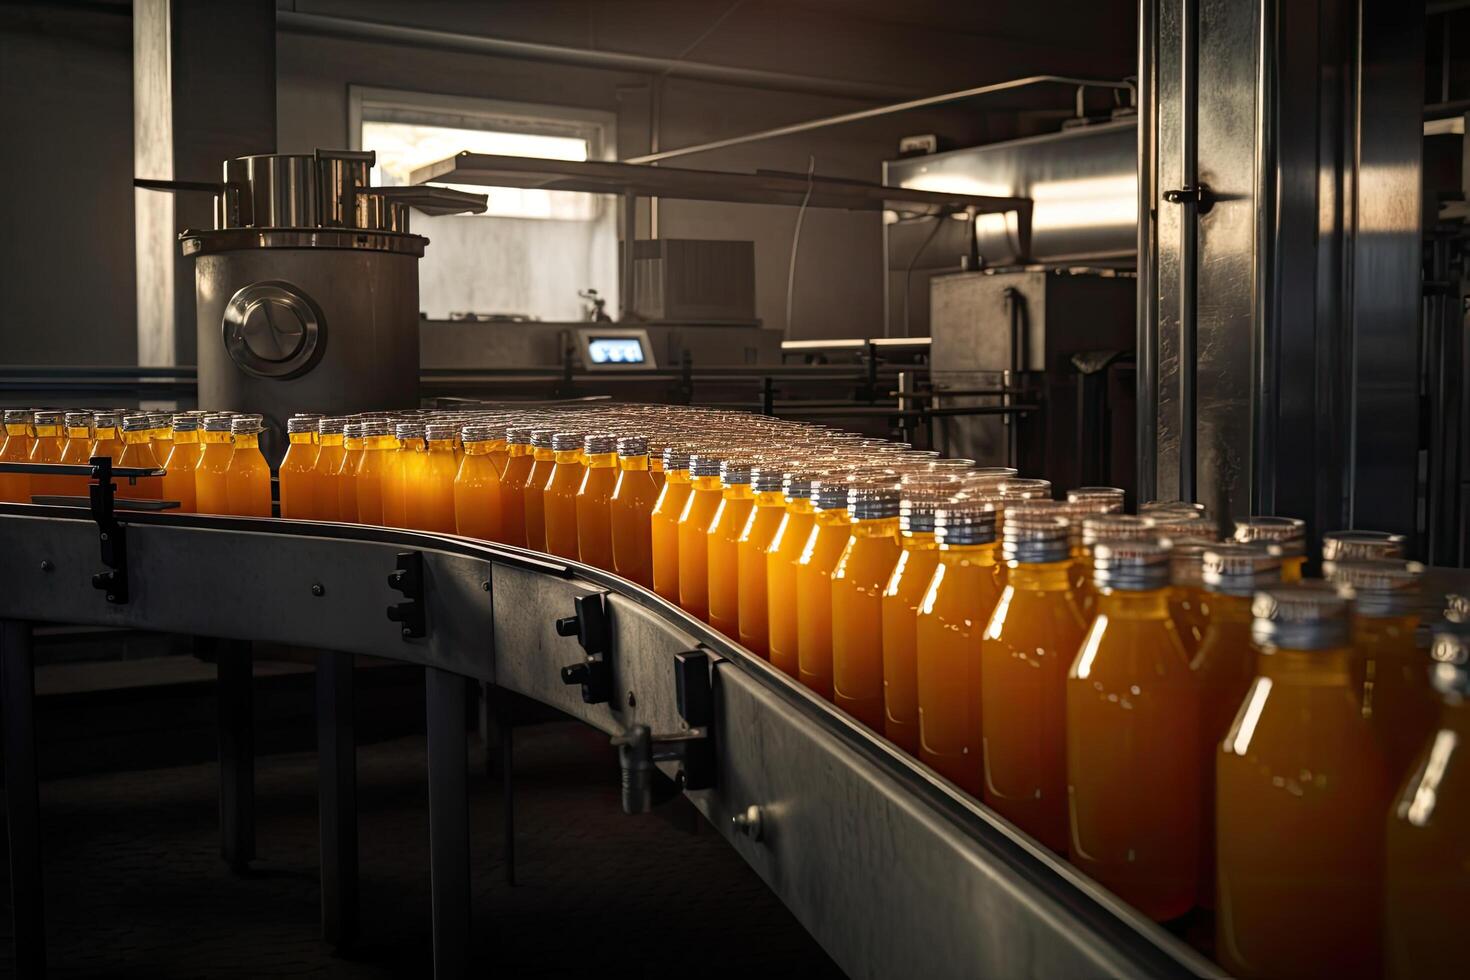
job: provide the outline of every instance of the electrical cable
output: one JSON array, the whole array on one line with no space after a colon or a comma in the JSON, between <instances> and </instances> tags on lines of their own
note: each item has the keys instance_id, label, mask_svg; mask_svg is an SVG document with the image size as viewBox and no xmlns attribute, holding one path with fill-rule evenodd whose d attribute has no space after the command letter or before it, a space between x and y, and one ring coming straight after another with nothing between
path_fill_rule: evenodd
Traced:
<instances>
[{"instance_id":1,"label":"electrical cable","mask_svg":"<svg viewBox=\"0 0 1470 980\"><path fill-rule=\"evenodd\" d=\"M916 263L931 243L947 218L948 214L937 214L932 216L934 221L928 234L910 259L905 270L903 308L903 329L905 338L910 336L909 329L911 279Z\"/></svg>"},{"instance_id":2,"label":"electrical cable","mask_svg":"<svg viewBox=\"0 0 1470 980\"><path fill-rule=\"evenodd\" d=\"M794 298L794 284L799 244L805 213L814 189L814 176L815 160L814 156L809 156L809 164L807 174L807 187L798 211L791 244L788 272L788 285L786 297L785 325L787 339L792 339L791 334Z\"/></svg>"}]
</instances>

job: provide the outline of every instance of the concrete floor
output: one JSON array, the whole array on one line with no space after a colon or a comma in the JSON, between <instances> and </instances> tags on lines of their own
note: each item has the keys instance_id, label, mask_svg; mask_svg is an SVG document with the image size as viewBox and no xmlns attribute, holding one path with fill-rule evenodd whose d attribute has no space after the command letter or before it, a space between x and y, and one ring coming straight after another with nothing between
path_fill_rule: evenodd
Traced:
<instances>
[{"instance_id":1,"label":"concrete floor","mask_svg":"<svg viewBox=\"0 0 1470 980\"><path fill-rule=\"evenodd\" d=\"M318 939L317 832L314 753L263 756L257 763L258 857L249 875L234 877L218 858L215 766L202 764L54 779L41 786L51 976L129 978L301 976L372 978L427 976L430 968L426 798L423 737L406 737L359 748L362 936L357 947L337 954ZM504 884L500 845L501 801L497 782L475 773L470 783L475 972L505 976L701 976L734 974L841 976L828 957L721 838L704 823L691 835L659 816L625 817L618 806L616 761L604 737L572 722L517 728L517 887ZM9 956L8 886L0 916L0 951Z\"/></svg>"}]
</instances>

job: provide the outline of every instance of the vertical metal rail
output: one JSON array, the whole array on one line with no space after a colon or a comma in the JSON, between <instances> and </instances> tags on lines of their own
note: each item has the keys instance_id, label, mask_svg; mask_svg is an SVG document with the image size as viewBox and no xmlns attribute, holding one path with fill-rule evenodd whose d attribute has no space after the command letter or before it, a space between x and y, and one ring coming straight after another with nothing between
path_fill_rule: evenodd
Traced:
<instances>
[{"instance_id":1,"label":"vertical metal rail","mask_svg":"<svg viewBox=\"0 0 1470 980\"><path fill-rule=\"evenodd\" d=\"M321 873L321 926L323 939L338 947L348 946L357 938L359 861L357 810L354 705L354 663L352 655L322 650L316 657L316 689L319 802L319 838Z\"/></svg>"},{"instance_id":2,"label":"vertical metal rail","mask_svg":"<svg viewBox=\"0 0 1470 980\"><path fill-rule=\"evenodd\" d=\"M1137 146L1138 167L1137 310L1136 434L1137 500L1142 501L1157 497L1158 411L1158 314L1157 255L1155 210L1158 202L1157 162L1155 158L1157 114L1155 104L1157 96L1155 77L1158 62L1156 0L1140 0L1138 13Z\"/></svg>"},{"instance_id":3,"label":"vertical metal rail","mask_svg":"<svg viewBox=\"0 0 1470 980\"><path fill-rule=\"evenodd\" d=\"M218 742L220 775L219 795L221 854L231 869L237 872L245 870L255 855L253 701L253 655L249 641L217 641Z\"/></svg>"},{"instance_id":4,"label":"vertical metal rail","mask_svg":"<svg viewBox=\"0 0 1470 980\"><path fill-rule=\"evenodd\" d=\"M34 680L31 624L7 619L0 623L0 709L3 713L5 800L5 815L7 819L15 972L18 977L44 976L46 968L43 879L41 857L34 715Z\"/></svg>"},{"instance_id":5,"label":"vertical metal rail","mask_svg":"<svg viewBox=\"0 0 1470 980\"><path fill-rule=\"evenodd\" d=\"M1176 201L1182 208L1180 226L1180 300L1179 383L1180 387L1179 472L1180 499L1193 502L1197 495L1197 304L1199 191L1198 168L1198 63L1199 29L1198 0L1181 0L1180 105L1181 133L1181 193Z\"/></svg>"},{"instance_id":6,"label":"vertical metal rail","mask_svg":"<svg viewBox=\"0 0 1470 980\"><path fill-rule=\"evenodd\" d=\"M637 196L631 192L623 193L623 252L621 258L620 277L619 318L620 322L630 322L636 318L634 297L635 291L635 247L637 227Z\"/></svg>"},{"instance_id":7,"label":"vertical metal rail","mask_svg":"<svg viewBox=\"0 0 1470 980\"><path fill-rule=\"evenodd\" d=\"M466 679L438 668L426 668L427 741L429 798L432 935L435 980L464 977L467 969L470 905L469 840L467 795Z\"/></svg>"},{"instance_id":8,"label":"vertical metal rail","mask_svg":"<svg viewBox=\"0 0 1470 980\"><path fill-rule=\"evenodd\" d=\"M1281 228L1276 202L1277 172L1279 166L1277 134L1280 102L1277 86L1280 24L1276 0L1260 0L1258 54L1255 211L1256 257L1254 274L1255 328L1252 332L1252 366L1253 388L1251 429L1255 443L1252 455L1249 514L1277 514L1276 495L1276 424L1280 414L1280 389L1276 372L1281 359L1279 347L1279 283L1282 277L1278 239Z\"/></svg>"}]
</instances>

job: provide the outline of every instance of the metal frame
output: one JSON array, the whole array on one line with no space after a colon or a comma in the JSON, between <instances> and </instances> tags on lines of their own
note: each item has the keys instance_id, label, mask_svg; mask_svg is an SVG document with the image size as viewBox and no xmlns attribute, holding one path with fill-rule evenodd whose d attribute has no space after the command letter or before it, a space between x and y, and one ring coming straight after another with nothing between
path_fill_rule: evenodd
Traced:
<instances>
[{"instance_id":1,"label":"metal frame","mask_svg":"<svg viewBox=\"0 0 1470 980\"><path fill-rule=\"evenodd\" d=\"M461 973L468 920L463 679L481 680L540 701L614 736L645 726L655 732L679 732L682 721L673 668L679 654L699 647L710 654L717 772L713 788L686 794L843 968L854 976L1220 975L1215 967L969 797L758 658L652 593L595 568L449 535L320 523L166 514L129 514L131 602L110 605L90 586L97 532L86 512L71 508L0 504L0 620L4 620L6 757L13 854L32 861L37 853L28 622L110 625L249 641L284 642L423 665L429 670L429 758L436 975ZM350 907L352 880L340 858L353 850L341 833L352 807L342 781L348 769L340 677L318 680L335 694L338 715L322 723L333 751L323 753L324 829L324 887L341 914ZM556 621L592 592L604 594L611 675L610 700L589 705L559 671L586 655ZM422 554L425 637L408 639L383 611L404 598L387 583L405 550ZM18 951L37 950L42 942L39 863L14 876ZM229 576L232 602L214 602L222 576ZM760 816L761 833L749 835L751 806Z\"/></svg>"}]
</instances>

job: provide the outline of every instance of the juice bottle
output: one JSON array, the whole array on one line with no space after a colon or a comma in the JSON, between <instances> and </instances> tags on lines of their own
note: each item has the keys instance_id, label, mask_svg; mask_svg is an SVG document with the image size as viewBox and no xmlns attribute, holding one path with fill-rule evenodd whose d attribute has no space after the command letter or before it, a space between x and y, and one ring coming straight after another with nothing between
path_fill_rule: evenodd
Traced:
<instances>
[{"instance_id":1,"label":"juice bottle","mask_svg":"<svg viewBox=\"0 0 1470 980\"><path fill-rule=\"evenodd\" d=\"M498 474L503 480L505 471L509 461L509 447L504 417L481 420L483 424L493 424L495 434L491 441L491 445L489 454L491 461L495 466Z\"/></svg>"},{"instance_id":2,"label":"juice bottle","mask_svg":"<svg viewBox=\"0 0 1470 980\"><path fill-rule=\"evenodd\" d=\"M195 496L197 512L205 514L230 514L230 510L225 477L234 449L230 431L232 415L216 414L205 416L201 438L203 447L195 472Z\"/></svg>"},{"instance_id":3,"label":"juice bottle","mask_svg":"<svg viewBox=\"0 0 1470 980\"><path fill-rule=\"evenodd\" d=\"M802 684L829 700L833 698L832 675L832 594L831 577L850 537L850 521L847 509L847 487L846 472L830 470L820 478L813 495L815 510L812 526L797 562L796 573L796 608L799 679Z\"/></svg>"},{"instance_id":4,"label":"juice bottle","mask_svg":"<svg viewBox=\"0 0 1470 980\"><path fill-rule=\"evenodd\" d=\"M666 480L664 461L664 452L667 447L650 443L649 473L657 491L661 492Z\"/></svg>"},{"instance_id":5,"label":"juice bottle","mask_svg":"<svg viewBox=\"0 0 1470 980\"><path fill-rule=\"evenodd\" d=\"M171 424L171 417L169 413L156 412L151 414L151 421L150 438L155 457L162 463L167 460L172 450L173 436Z\"/></svg>"},{"instance_id":6,"label":"juice bottle","mask_svg":"<svg viewBox=\"0 0 1470 980\"><path fill-rule=\"evenodd\" d=\"M596 434L584 437L583 444L585 470L574 500L579 561L609 571L614 571L611 503L619 472L616 435Z\"/></svg>"},{"instance_id":7,"label":"juice bottle","mask_svg":"<svg viewBox=\"0 0 1470 980\"><path fill-rule=\"evenodd\" d=\"M1067 685L1067 765L1070 800L1070 861L1149 917L1161 921L1177 918L1195 906L1200 844L1201 789L1198 777L1199 690L1169 611L1170 547L1166 541L1095 542L1092 554L1098 599L1097 614L1069 670Z\"/></svg>"},{"instance_id":8,"label":"juice bottle","mask_svg":"<svg viewBox=\"0 0 1470 980\"><path fill-rule=\"evenodd\" d=\"M501 540L504 511L501 498L502 481L494 462L491 450L499 430L493 425L474 423L464 426L461 435L464 454L451 484L456 533L485 540Z\"/></svg>"},{"instance_id":9,"label":"juice bottle","mask_svg":"<svg viewBox=\"0 0 1470 980\"><path fill-rule=\"evenodd\" d=\"M1330 579L1352 603L1351 634L1362 684L1362 706L1374 724L1391 776L1396 783L1403 778L1433 730L1439 701L1430 687L1422 653L1417 647L1415 635L1419 625L1420 583L1423 565L1396 559L1330 562Z\"/></svg>"},{"instance_id":10,"label":"juice bottle","mask_svg":"<svg viewBox=\"0 0 1470 980\"><path fill-rule=\"evenodd\" d=\"M1470 632L1463 624L1437 623L1429 657L1424 662L1439 703L1436 722L1398 794L1388 821L1385 877L1386 911L1385 944L1388 976L1396 979L1450 980L1465 973L1463 950L1451 937L1457 936L1470 902L1470 818Z\"/></svg>"},{"instance_id":11,"label":"juice bottle","mask_svg":"<svg viewBox=\"0 0 1470 980\"><path fill-rule=\"evenodd\" d=\"M783 466L768 458L758 463L751 471L751 488L754 495L753 505L737 541L738 619L739 640L742 645L763 658L769 659L769 601L767 587L768 559L773 550L776 534L786 513L786 500L782 492Z\"/></svg>"},{"instance_id":12,"label":"juice bottle","mask_svg":"<svg viewBox=\"0 0 1470 980\"><path fill-rule=\"evenodd\" d=\"M862 483L848 489L848 514L851 524L849 538L833 572L831 594L832 621L833 703L876 731L885 731L882 597L901 555L899 540L900 489L896 482Z\"/></svg>"},{"instance_id":13,"label":"juice bottle","mask_svg":"<svg viewBox=\"0 0 1470 980\"><path fill-rule=\"evenodd\" d=\"M576 496L586 472L583 445L584 435L579 432L559 432L551 436L555 462L543 496L544 519L548 553L576 561L579 555L577 527Z\"/></svg>"},{"instance_id":14,"label":"juice bottle","mask_svg":"<svg viewBox=\"0 0 1470 980\"><path fill-rule=\"evenodd\" d=\"M649 469L650 462L647 437L632 436L619 439L617 445L619 472L610 502L613 567L617 574L646 588L653 588L651 517L659 492Z\"/></svg>"},{"instance_id":15,"label":"juice bottle","mask_svg":"<svg viewBox=\"0 0 1470 980\"><path fill-rule=\"evenodd\" d=\"M753 464L749 459L726 459L721 466L722 496L706 534L707 566L710 624L734 640L739 638L739 569L738 564L739 538L754 508L755 495L751 484Z\"/></svg>"},{"instance_id":16,"label":"juice bottle","mask_svg":"<svg viewBox=\"0 0 1470 980\"><path fill-rule=\"evenodd\" d=\"M917 614L940 557L934 530L935 510L953 496L959 481L949 478L922 480L907 478L901 486L898 525L900 550L883 592L881 614L884 715L884 735L914 756L920 751L917 681Z\"/></svg>"},{"instance_id":17,"label":"juice bottle","mask_svg":"<svg viewBox=\"0 0 1470 980\"><path fill-rule=\"evenodd\" d=\"M984 802L1052 849L1064 853L1069 840L1065 746L1066 678L1087 627L1072 594L1069 521L1054 504L1043 500L1008 506L1004 515L1003 554L1010 567L1006 585L982 634L980 679Z\"/></svg>"},{"instance_id":18,"label":"juice bottle","mask_svg":"<svg viewBox=\"0 0 1470 980\"><path fill-rule=\"evenodd\" d=\"M239 516L272 517L270 468L259 447L259 434L262 429L261 417L256 415L239 415L230 420L233 449L225 475L226 493L229 513ZM124 423L124 435L127 436L127 419Z\"/></svg>"},{"instance_id":19,"label":"juice bottle","mask_svg":"<svg viewBox=\"0 0 1470 980\"><path fill-rule=\"evenodd\" d=\"M1200 558L1200 579L1210 611L1207 627L1191 662L1200 692L1199 772L1201 785L1202 827L1197 904L1206 909L1215 907L1215 782L1219 747L1257 673L1257 654L1251 635L1253 596L1259 591L1280 586L1281 555L1278 547L1260 542L1251 544L1216 544L1205 549Z\"/></svg>"},{"instance_id":20,"label":"juice bottle","mask_svg":"<svg viewBox=\"0 0 1470 980\"><path fill-rule=\"evenodd\" d=\"M59 462L70 465L87 466L91 457L94 440L92 415L88 412L65 412L64 417L64 437L62 451ZM90 478L83 475L57 477L65 495L87 497Z\"/></svg>"},{"instance_id":21,"label":"juice bottle","mask_svg":"<svg viewBox=\"0 0 1470 980\"><path fill-rule=\"evenodd\" d=\"M812 497L819 478L816 473L798 467L783 473L783 494L788 504L767 551L766 585L768 598L767 613L770 663L792 677L799 678L799 639L797 597L797 571L801 556L814 525L815 509Z\"/></svg>"},{"instance_id":22,"label":"juice bottle","mask_svg":"<svg viewBox=\"0 0 1470 980\"><path fill-rule=\"evenodd\" d=\"M31 463L60 463L65 441L63 422L63 412L43 410L34 413L30 457ZM69 485L65 477L52 474L33 474L30 480L31 492L35 495L57 496L67 494Z\"/></svg>"},{"instance_id":23,"label":"juice bottle","mask_svg":"<svg viewBox=\"0 0 1470 980\"><path fill-rule=\"evenodd\" d=\"M380 459L379 479L382 511L381 524L386 526L409 527L407 511L410 469L417 470L415 455L423 452L424 424L413 420L390 423L390 441Z\"/></svg>"},{"instance_id":24,"label":"juice bottle","mask_svg":"<svg viewBox=\"0 0 1470 980\"><path fill-rule=\"evenodd\" d=\"M181 414L173 418L169 455L163 465L166 472L162 480L162 499L178 501L178 513L193 513L197 511L195 480L200 456L200 417Z\"/></svg>"},{"instance_id":25,"label":"juice bottle","mask_svg":"<svg viewBox=\"0 0 1470 980\"><path fill-rule=\"evenodd\" d=\"M1256 676L1221 744L1217 764L1217 957L1224 969L1240 977L1369 977L1381 974L1383 825L1394 792L1370 721L1361 711L1349 635L1348 604L1330 589L1301 585L1258 592L1253 602L1252 635L1261 654Z\"/></svg>"},{"instance_id":26,"label":"juice bottle","mask_svg":"<svg viewBox=\"0 0 1470 980\"><path fill-rule=\"evenodd\" d=\"M114 411L104 411L95 413L93 421L93 441L91 449L92 456L108 456L117 466L122 456L124 444L120 434L122 415Z\"/></svg>"},{"instance_id":27,"label":"juice bottle","mask_svg":"<svg viewBox=\"0 0 1470 980\"><path fill-rule=\"evenodd\" d=\"M936 508L934 519L938 561L918 607L916 619L916 672L920 759L975 797L982 793L982 745L983 689L980 636L1002 593L997 574L994 503L973 498L957 497Z\"/></svg>"},{"instance_id":28,"label":"juice bottle","mask_svg":"<svg viewBox=\"0 0 1470 980\"><path fill-rule=\"evenodd\" d=\"M309 520L318 519L314 490L315 485L314 472L319 452L315 439L318 420L316 416L295 415L288 419L287 428L289 446L278 470L280 517L290 519Z\"/></svg>"},{"instance_id":29,"label":"juice bottle","mask_svg":"<svg viewBox=\"0 0 1470 980\"><path fill-rule=\"evenodd\" d=\"M425 425L426 442L424 451L415 455L416 466L406 470L406 486L410 471L414 481L408 501L408 517L410 526L435 533L456 533L458 525L458 507L457 480L462 464L455 464L454 435L459 426L454 423L430 422ZM493 504L493 513L499 518L500 504L498 498Z\"/></svg>"},{"instance_id":30,"label":"juice bottle","mask_svg":"<svg viewBox=\"0 0 1470 980\"><path fill-rule=\"evenodd\" d=\"M363 442L357 461L353 482L356 494L358 522L367 525L384 525L386 520L384 485L384 475L393 473L392 457L400 448L391 422L381 419L371 419L360 423Z\"/></svg>"},{"instance_id":31,"label":"juice bottle","mask_svg":"<svg viewBox=\"0 0 1470 980\"><path fill-rule=\"evenodd\" d=\"M553 430L537 429L532 432L532 467L523 493L524 519L528 548L544 552L548 551L545 520L545 493L556 465L556 455L552 447Z\"/></svg>"},{"instance_id":32,"label":"juice bottle","mask_svg":"<svg viewBox=\"0 0 1470 980\"><path fill-rule=\"evenodd\" d=\"M1403 535L1386 532L1362 530L1331 531L1323 535L1322 554L1325 575L1329 563L1348 561L1402 559L1405 555L1406 540Z\"/></svg>"},{"instance_id":33,"label":"juice bottle","mask_svg":"<svg viewBox=\"0 0 1470 980\"><path fill-rule=\"evenodd\" d=\"M1289 584L1302 581L1302 570L1306 560L1305 543L1305 522L1296 518L1265 516L1253 516L1235 523L1234 541L1245 543L1260 541L1272 543L1280 546L1282 554L1282 582Z\"/></svg>"},{"instance_id":34,"label":"juice bottle","mask_svg":"<svg viewBox=\"0 0 1470 980\"><path fill-rule=\"evenodd\" d=\"M533 450L531 444L531 429L523 427L508 427L506 431L507 453L505 468L501 478L500 491L501 514L500 529L500 541L516 547L527 547L525 504L525 493L534 463Z\"/></svg>"},{"instance_id":35,"label":"juice bottle","mask_svg":"<svg viewBox=\"0 0 1470 980\"><path fill-rule=\"evenodd\" d=\"M338 474L345 454L343 430L346 420L336 417L325 417L318 420L317 427L318 452L311 476L312 497L315 519L325 521L338 521L342 519L337 482Z\"/></svg>"},{"instance_id":36,"label":"juice bottle","mask_svg":"<svg viewBox=\"0 0 1470 980\"><path fill-rule=\"evenodd\" d=\"M1133 516L1115 512L1081 513L1085 505L1070 503L1060 511L1070 520L1072 568L1071 572L1074 600L1085 622L1090 622L1094 614L1097 596L1092 574L1092 548L1099 540L1150 540L1157 537L1153 517ZM1085 572L1085 581L1079 589L1077 575L1079 569Z\"/></svg>"},{"instance_id":37,"label":"juice bottle","mask_svg":"<svg viewBox=\"0 0 1470 980\"><path fill-rule=\"evenodd\" d=\"M722 458L708 451L700 451L690 455L690 490L677 524L677 556L680 606L687 612L705 621L709 621L708 530L723 497L723 487L719 475Z\"/></svg>"},{"instance_id":38,"label":"juice bottle","mask_svg":"<svg viewBox=\"0 0 1470 980\"><path fill-rule=\"evenodd\" d=\"M4 414L5 438L0 450L0 462L29 462L32 444L31 427L33 423L33 414L27 409L5 409ZM31 485L31 475L23 473L0 473L0 501L30 503Z\"/></svg>"},{"instance_id":39,"label":"juice bottle","mask_svg":"<svg viewBox=\"0 0 1470 980\"><path fill-rule=\"evenodd\" d=\"M153 453L151 436L152 416L145 414L135 414L123 417L121 427L123 450L116 464L121 467L133 467L158 471L162 467ZM115 480L117 487L115 494L119 498L158 500L162 499L162 476L146 476L129 479L120 477Z\"/></svg>"},{"instance_id":40,"label":"juice bottle","mask_svg":"<svg viewBox=\"0 0 1470 980\"><path fill-rule=\"evenodd\" d=\"M677 605L679 601L679 551L678 522L692 491L692 478L689 472L689 453L686 448L670 446L665 449L663 469L665 483L650 515L651 562L654 591L667 600Z\"/></svg>"},{"instance_id":41,"label":"juice bottle","mask_svg":"<svg viewBox=\"0 0 1470 980\"><path fill-rule=\"evenodd\" d=\"M1067 512L1073 532L1071 556L1073 560L1072 579L1073 590L1085 618L1090 618L1096 599L1093 583L1092 566L1090 550L1082 540L1082 518L1097 514L1119 514L1123 512L1126 493L1121 488L1105 487L1081 487L1067 492L1066 501L1070 506Z\"/></svg>"},{"instance_id":42,"label":"juice bottle","mask_svg":"<svg viewBox=\"0 0 1470 980\"><path fill-rule=\"evenodd\" d=\"M1170 612L1187 653L1192 657L1201 642L1208 624L1209 607L1200 577L1203 552L1218 543L1218 527L1213 520L1185 512L1158 512L1150 516L1157 534L1172 543L1171 562Z\"/></svg>"},{"instance_id":43,"label":"juice bottle","mask_svg":"<svg viewBox=\"0 0 1470 980\"><path fill-rule=\"evenodd\" d=\"M362 433L363 422L344 422L343 457L334 479L338 495L338 520L350 523L360 523L356 478L366 441Z\"/></svg>"}]
</instances>

